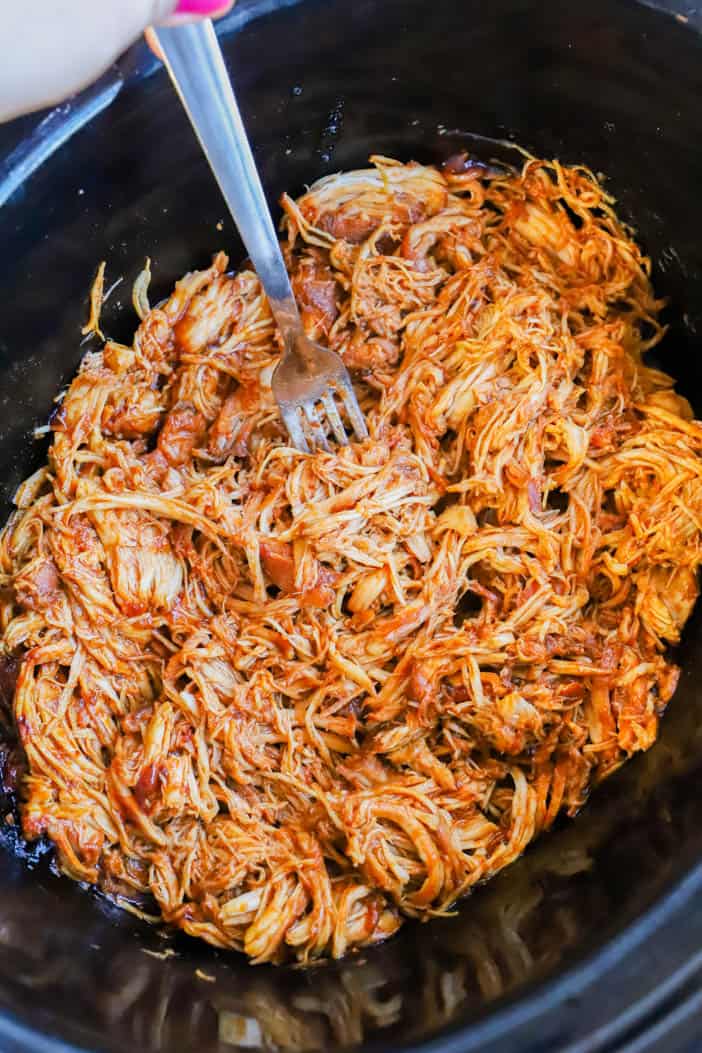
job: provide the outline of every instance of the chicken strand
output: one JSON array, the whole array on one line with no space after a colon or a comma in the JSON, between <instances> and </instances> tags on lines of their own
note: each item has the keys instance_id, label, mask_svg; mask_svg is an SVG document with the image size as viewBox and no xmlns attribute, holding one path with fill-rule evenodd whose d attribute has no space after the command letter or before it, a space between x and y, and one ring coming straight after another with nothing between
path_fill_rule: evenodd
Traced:
<instances>
[{"instance_id":1,"label":"chicken strand","mask_svg":"<svg viewBox=\"0 0 702 1053\"><path fill-rule=\"evenodd\" d=\"M230 274L223 253L206 270L186 275L163 304L149 308L147 269L133 296L142 319L131 347L109 341L85 357L53 420L48 464L24 483L0 540L1 643L16 679L12 713L27 763L20 789L24 837L50 837L62 870L136 910L258 962L338 956L389 937L405 918L446 914L458 898L516 858L562 811L574 816L595 783L652 742L679 675L668 655L697 599L702 529L702 427L667 375L645 364L644 354L664 336L645 258L599 183L587 170L529 158L520 173L455 158L442 169L375 157L371 168L324 178L296 201L283 197L285 257L307 331L340 353L352 375L371 432L368 441L306 456L290 447L270 389L280 344L262 287L250 269Z\"/></svg>"}]
</instances>

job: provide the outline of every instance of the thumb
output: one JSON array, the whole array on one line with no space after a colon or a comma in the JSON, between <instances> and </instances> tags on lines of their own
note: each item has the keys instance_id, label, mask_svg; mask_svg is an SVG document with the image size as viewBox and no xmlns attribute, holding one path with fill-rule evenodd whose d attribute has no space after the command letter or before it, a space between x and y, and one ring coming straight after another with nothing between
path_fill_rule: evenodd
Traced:
<instances>
[{"instance_id":1,"label":"thumb","mask_svg":"<svg viewBox=\"0 0 702 1053\"><path fill-rule=\"evenodd\" d=\"M149 24L219 15L233 5L225 0L82 0L33 0L29 14L26 5L8 4L0 0L0 53L4 56L0 68L0 121L55 103L79 90L101 75Z\"/></svg>"},{"instance_id":2,"label":"thumb","mask_svg":"<svg viewBox=\"0 0 702 1053\"><path fill-rule=\"evenodd\" d=\"M171 24L185 19L190 20L194 18L216 18L226 13L233 5L234 0L175 0L157 0L154 5L157 10L152 21L156 23L166 21Z\"/></svg>"}]
</instances>

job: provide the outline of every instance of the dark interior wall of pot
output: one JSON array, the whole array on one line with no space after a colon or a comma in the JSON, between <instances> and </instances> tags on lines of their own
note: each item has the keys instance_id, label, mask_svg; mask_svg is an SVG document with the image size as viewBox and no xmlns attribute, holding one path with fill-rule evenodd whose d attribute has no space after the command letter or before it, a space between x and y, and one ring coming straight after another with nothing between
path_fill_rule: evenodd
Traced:
<instances>
[{"instance_id":1,"label":"dark interior wall of pot","mask_svg":"<svg viewBox=\"0 0 702 1053\"><path fill-rule=\"evenodd\" d=\"M539 1025L509 1016L508 1000L598 948L637 917L702 855L702 808L696 773L702 759L702 623L695 618L680 653L685 672L658 746L603 786L575 824L566 824L502 877L464 904L459 918L408 928L387 946L366 957L307 973L252 968L181 939L164 959L164 940L52 873L45 854L18 860L8 833L0 860L0 1004L87 1048L222 1051L237 1027L246 1027L254 1048L286 1039L291 1050L325 1049L367 1041L400 1048L484 1015L487 1004L505 1007L485 1025L502 1053L526 1047L556 1049L599 1024L609 1027L616 1007L647 993L702 937L688 917L674 939L658 934L654 945L669 955L656 957L651 940L596 968L612 981L604 987L591 976L553 992L551 1003L529 1003ZM702 413L702 363L698 350L702 313L702 235L698 198L702 175L702 41L693 29L657 12L622 0L544 4L536 0L495 0L491 3L405 0L310 0L289 6L241 1L230 22L225 48L271 202L328 172L364 163L372 151L433 162L466 146L484 157L518 158L505 140L602 171L655 261L658 286L670 299L671 331L660 357ZM0 209L0 457L0 488L5 499L45 453L30 436L79 362L88 288L98 261L107 260L107 286L121 278L104 311L105 331L126 340L134 329L129 288L146 255L152 258L155 300L186 270L204 264L222 247L238 262L242 247L166 79L138 50L124 66L125 83L112 103L43 164ZM491 1051L487 1032L477 1029L470 1040ZM0 132L0 152L17 132Z\"/></svg>"}]
</instances>

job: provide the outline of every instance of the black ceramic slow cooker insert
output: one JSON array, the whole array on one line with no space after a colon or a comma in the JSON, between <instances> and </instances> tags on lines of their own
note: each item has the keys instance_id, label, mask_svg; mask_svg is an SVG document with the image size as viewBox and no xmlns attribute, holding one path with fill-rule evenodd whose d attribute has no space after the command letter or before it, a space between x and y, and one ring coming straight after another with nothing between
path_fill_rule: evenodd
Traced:
<instances>
[{"instance_id":1,"label":"black ceramic slow cooker insert","mask_svg":"<svg viewBox=\"0 0 702 1053\"><path fill-rule=\"evenodd\" d=\"M114 1053L231 1053L236 1050L480 1051L484 1053L681 1053L702 1048L699 978L702 970L702 619L698 611L688 626L677 658L684 670L657 744L598 788L576 821L564 821L514 865L471 896L453 918L407 926L387 944L356 957L310 969L251 967L239 955L219 953L186 937L169 938L56 873L46 844L23 847L7 824L0 831L0 1049L5 1053L87 1050ZM241 0L219 29L271 205L328 172L364 165L370 152L432 163L466 148L484 159L518 160L511 143L601 172L654 262L655 287L671 301L665 318L671 327L658 358L702 416L702 20L689 5L666 11L627 0L489 0ZM87 291L98 261L107 260L108 282L124 277L103 311L104 329L116 339L129 339L136 323L128 291L146 256L152 257L155 300L167 294L174 280L224 248L235 262L244 255L235 230L165 74L143 45L137 45L100 83L64 107L0 128L0 488L5 518L15 486L44 459L45 447L31 437L79 361Z\"/></svg>"}]
</instances>

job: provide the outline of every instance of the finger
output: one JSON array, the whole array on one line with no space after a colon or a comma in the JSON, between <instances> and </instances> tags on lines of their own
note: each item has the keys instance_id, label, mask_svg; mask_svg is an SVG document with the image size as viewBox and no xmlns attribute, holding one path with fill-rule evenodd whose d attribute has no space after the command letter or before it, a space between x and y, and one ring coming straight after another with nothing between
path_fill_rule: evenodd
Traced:
<instances>
[{"instance_id":1,"label":"finger","mask_svg":"<svg viewBox=\"0 0 702 1053\"><path fill-rule=\"evenodd\" d=\"M178 20L217 16L231 9L231 0L89 0L32 0L32 16L28 17L25 6L0 0L0 54L0 121L58 102L97 79L149 25L173 19Z\"/></svg>"},{"instance_id":2,"label":"finger","mask_svg":"<svg viewBox=\"0 0 702 1053\"><path fill-rule=\"evenodd\" d=\"M144 35L145 41L156 58L162 62L166 62L158 38L157 34L152 26L150 26L145 29Z\"/></svg>"},{"instance_id":3,"label":"finger","mask_svg":"<svg viewBox=\"0 0 702 1053\"><path fill-rule=\"evenodd\" d=\"M234 0L179 0L175 7L166 16L159 19L163 24L171 25L203 18L219 18L233 8Z\"/></svg>"}]
</instances>

